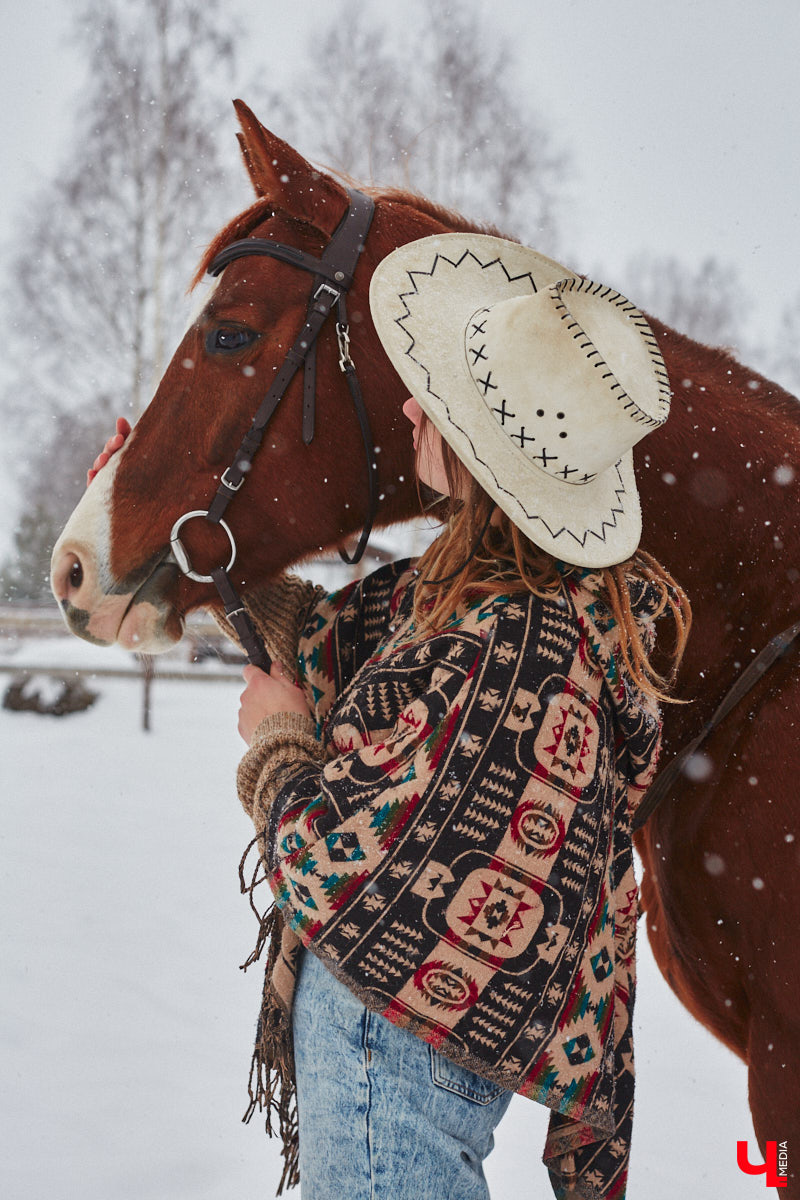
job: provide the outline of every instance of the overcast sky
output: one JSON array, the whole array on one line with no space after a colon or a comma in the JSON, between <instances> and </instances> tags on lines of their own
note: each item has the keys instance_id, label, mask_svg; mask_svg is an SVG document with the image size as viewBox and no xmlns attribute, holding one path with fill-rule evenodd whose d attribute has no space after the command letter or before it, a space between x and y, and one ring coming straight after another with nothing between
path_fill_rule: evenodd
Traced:
<instances>
[{"instance_id":1,"label":"overcast sky","mask_svg":"<svg viewBox=\"0 0 800 1200\"><path fill-rule=\"evenodd\" d=\"M739 5L722 0L512 0L472 1L490 29L495 25L512 40L518 54L518 89L537 111L559 147L569 151L575 169L561 219L562 238L573 268L597 275L600 266L611 284L627 258L640 251L678 255L690 265L713 253L738 267L754 311L750 339L772 341L781 309L799 295L800 231L798 195L800 131L800 4L795 0L769 0ZM0 0L3 23L0 80L0 160L3 182L0 198L0 243L5 257L14 240L15 220L56 166L70 138L73 106L81 86L82 72L66 36L80 0ZM258 74L276 84L288 79L303 53L308 31L329 20L334 0L227 0L231 32L240 31L241 76L231 90L247 99L249 82ZM370 0L364 10L385 15L402 46L420 0ZM234 112L220 136L234 138ZM251 200L242 174L242 207ZM336 87L336 65L332 63L329 86ZM258 112L268 126L271 114Z\"/></svg>"},{"instance_id":2,"label":"overcast sky","mask_svg":"<svg viewBox=\"0 0 800 1200\"><path fill-rule=\"evenodd\" d=\"M638 250L677 254L691 264L711 252L738 264L757 309L759 327L768 333L782 305L800 292L798 194L800 7L795 0L763 0L757 5L736 5L720 0L677 0L669 5L643 0L473 0L476 9L512 39L519 55L519 87L576 167L562 221L564 241L580 270L602 265L607 272ZM81 71L66 35L80 0L27 0L22 10L16 0L0 0L3 22L0 147L4 186L0 200L0 237L6 249L14 231L14 219L55 166L71 131L71 110L80 88ZM233 90L245 92L255 72L287 80L305 45L305 32L330 18L332 0L228 0L232 29L240 28L241 77ZM401 45L418 0L371 0L364 8L392 20L404 13L396 32ZM243 203L250 199L243 181Z\"/></svg>"}]
</instances>

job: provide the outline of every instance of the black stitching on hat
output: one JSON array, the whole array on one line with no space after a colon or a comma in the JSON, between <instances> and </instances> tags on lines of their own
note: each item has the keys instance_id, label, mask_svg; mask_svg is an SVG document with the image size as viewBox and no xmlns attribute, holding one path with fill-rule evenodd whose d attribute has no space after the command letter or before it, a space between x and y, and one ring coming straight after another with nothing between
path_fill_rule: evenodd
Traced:
<instances>
[{"instance_id":1,"label":"black stitching on hat","mask_svg":"<svg viewBox=\"0 0 800 1200\"><path fill-rule=\"evenodd\" d=\"M658 410L665 415L654 418L639 408L635 401L631 400L623 389L621 399L627 398L630 403L624 407L636 410L636 420L653 428L660 426L666 418L672 393L663 357L645 316L628 300L617 291L601 284L594 284L589 292L620 307L627 305L626 311L636 315L630 317L643 337L651 357L653 370L659 382ZM580 292L592 282L573 278L560 281L548 289L555 308L562 310L560 314L562 321L572 316L563 301L562 294L566 292ZM598 360L592 366L607 366L599 355L599 351L595 349L587 353L587 360L597 354ZM612 372L602 378L614 377ZM581 348L586 349L585 343Z\"/></svg>"},{"instance_id":2,"label":"black stitching on hat","mask_svg":"<svg viewBox=\"0 0 800 1200\"><path fill-rule=\"evenodd\" d=\"M583 549L590 535L605 544L607 531L617 528L617 518L625 515L624 498L628 493L620 472L621 459L613 466L617 473L618 486L613 486L617 504L612 501L609 515L602 519L599 530L586 529L582 535L564 526L556 529L537 513L528 511L515 494L502 484L493 468L480 455L471 437L453 418L449 406L432 388L430 370L412 354L417 339L402 323L413 315L406 298L420 293L415 276L432 278L440 261L457 268L470 258L483 270L498 263L510 283L527 279L534 294L539 290L531 273L525 272L512 276L499 258L483 264L473 251L466 249L456 261L436 252L430 270L415 269L406 271L412 290L398 294L398 300L403 304L404 312L393 320L410 340L404 354L426 374L426 393L443 405L449 422L466 440L474 458L491 476L497 488L512 500L528 520L538 521L554 541L565 534ZM563 285L584 286L583 281L572 279L563 281ZM564 467L561 473L566 480L568 474L577 472L576 468ZM603 295L607 295L613 289L605 288ZM596 476L588 476L585 481L589 482ZM654 426L661 422L651 421ZM669 397L669 389L665 389Z\"/></svg>"},{"instance_id":3,"label":"black stitching on hat","mask_svg":"<svg viewBox=\"0 0 800 1200\"><path fill-rule=\"evenodd\" d=\"M500 415L501 425L504 427L506 415L511 419L516 419L516 414L511 412L507 412L505 407L506 405L506 400L504 397L501 401L501 408L493 408L492 411Z\"/></svg>"},{"instance_id":4,"label":"black stitching on hat","mask_svg":"<svg viewBox=\"0 0 800 1200\"><path fill-rule=\"evenodd\" d=\"M441 262L456 269L468 261L475 263L483 271L495 265L499 265L509 283L518 283L526 279L533 294L538 293L539 289L531 272L526 270L515 275L510 272L499 256L486 263L482 262L472 250L465 249L458 259L451 258L437 251L429 269L413 268L406 270L410 286L409 290L398 293L398 299L405 310L392 322L399 327L410 341L404 354L425 373L425 385L427 394L442 402L442 398L431 387L431 371L412 352L416 344L415 336L403 325L405 320L410 319L413 315L407 299L419 293L418 278L432 278ZM476 326L472 335L480 330Z\"/></svg>"},{"instance_id":5,"label":"black stitching on hat","mask_svg":"<svg viewBox=\"0 0 800 1200\"><path fill-rule=\"evenodd\" d=\"M534 442L536 439L531 435L525 435L525 426L521 426L518 434L511 433L509 438L519 440L520 448L524 450L524 446L526 441Z\"/></svg>"}]
</instances>

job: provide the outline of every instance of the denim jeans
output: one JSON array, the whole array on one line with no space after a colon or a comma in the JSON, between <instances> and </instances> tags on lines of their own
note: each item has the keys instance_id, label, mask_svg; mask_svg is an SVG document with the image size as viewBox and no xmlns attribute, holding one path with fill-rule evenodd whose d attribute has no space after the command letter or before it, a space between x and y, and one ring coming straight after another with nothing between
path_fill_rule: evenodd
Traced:
<instances>
[{"instance_id":1,"label":"denim jeans","mask_svg":"<svg viewBox=\"0 0 800 1200\"><path fill-rule=\"evenodd\" d=\"M511 1092L444 1058L433 1047L369 1010L308 950L301 957L293 1014L299 1125L301 1200L489 1200L482 1164L494 1145L493 1132L511 1102Z\"/></svg>"}]
</instances>

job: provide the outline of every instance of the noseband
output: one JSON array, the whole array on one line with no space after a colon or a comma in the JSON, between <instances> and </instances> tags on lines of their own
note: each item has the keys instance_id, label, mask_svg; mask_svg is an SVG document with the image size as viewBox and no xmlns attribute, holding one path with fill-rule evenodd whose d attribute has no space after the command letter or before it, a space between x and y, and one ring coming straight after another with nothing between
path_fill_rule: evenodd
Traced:
<instances>
[{"instance_id":1,"label":"noseband","mask_svg":"<svg viewBox=\"0 0 800 1200\"><path fill-rule=\"evenodd\" d=\"M218 253L209 266L209 273L216 277L235 259L254 254L273 258L312 273L313 279L305 322L295 342L289 350L232 461L222 475L219 486L208 510L193 510L180 516L171 530L170 539L173 555L181 571L194 581L215 583L227 615L251 663L268 672L272 662L228 574L236 558L236 541L223 517L232 498L240 491L274 412L299 368L304 367L302 437L306 446L314 439L315 417L316 338L336 305L336 332L339 349L339 367L344 373L359 422L367 460L369 498L368 513L353 557L340 550L343 561L355 565L364 553L376 512L375 454L368 418L355 368L349 353L349 331L345 302L375 209L372 199L359 191L349 190L350 206L319 259L294 247L259 238L247 238L233 242ZM179 535L184 522L201 517L225 530L231 550L227 566L214 568L207 576L194 571Z\"/></svg>"}]
</instances>

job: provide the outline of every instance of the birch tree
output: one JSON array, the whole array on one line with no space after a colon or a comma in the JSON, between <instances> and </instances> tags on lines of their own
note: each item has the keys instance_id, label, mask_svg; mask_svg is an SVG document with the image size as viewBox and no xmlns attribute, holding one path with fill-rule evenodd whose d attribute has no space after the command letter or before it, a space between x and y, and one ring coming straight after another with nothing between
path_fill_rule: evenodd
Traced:
<instances>
[{"instance_id":1,"label":"birch tree","mask_svg":"<svg viewBox=\"0 0 800 1200\"><path fill-rule=\"evenodd\" d=\"M3 418L29 452L15 456L25 481L26 505L41 515L35 532L43 547L33 555L39 563L84 487L85 469L119 413L135 420L147 402L187 321L188 307L175 302L183 294L202 248L240 200L241 178L233 139L218 136L224 121L231 122L230 95L225 85L233 65L233 50L219 0L88 0L75 23L75 37L87 56L89 85L76 117L74 140L55 179L33 202L19 234L19 250L5 289L6 327L12 331L10 356L14 379L2 398ZM25 589L25 575L5 569L5 580L14 579L16 593ZM31 554L29 526L17 554ZM28 586L35 595L42 591L40 569ZM231 146L227 166L219 158Z\"/></svg>"},{"instance_id":2,"label":"birch tree","mask_svg":"<svg viewBox=\"0 0 800 1200\"><path fill-rule=\"evenodd\" d=\"M437 0L411 7L402 30L380 21L368 5L349 0L334 9L328 27L309 36L302 67L281 91L267 90L260 106L274 130L321 164L332 166L362 182L405 187L528 242L544 253L555 254L558 228L557 206L569 172L568 157L556 148L543 120L520 91L525 66L515 58L513 47L475 7L451 0Z\"/></svg>"},{"instance_id":3,"label":"birch tree","mask_svg":"<svg viewBox=\"0 0 800 1200\"><path fill-rule=\"evenodd\" d=\"M743 360L748 356L746 322L752 305L746 294L738 269L733 265L710 255L696 264L688 264L673 256L655 256L643 254L627 263L623 280L617 285L640 308L679 331L707 345L727 348Z\"/></svg>"}]
</instances>

